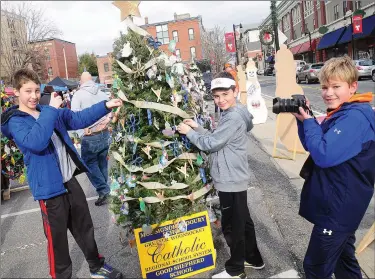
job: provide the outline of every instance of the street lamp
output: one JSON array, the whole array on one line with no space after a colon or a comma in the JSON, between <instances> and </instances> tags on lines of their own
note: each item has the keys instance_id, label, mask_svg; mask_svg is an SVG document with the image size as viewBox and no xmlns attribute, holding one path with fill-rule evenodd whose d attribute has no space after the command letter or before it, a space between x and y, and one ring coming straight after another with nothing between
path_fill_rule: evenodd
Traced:
<instances>
[{"instance_id":1,"label":"street lamp","mask_svg":"<svg viewBox=\"0 0 375 279\"><path fill-rule=\"evenodd\" d=\"M310 58L311 63L313 63L313 53L312 46L311 35L311 31L310 33L309 29L306 28L304 35L308 35L309 37L310 51L309 50Z\"/></svg>"},{"instance_id":2,"label":"street lamp","mask_svg":"<svg viewBox=\"0 0 375 279\"><path fill-rule=\"evenodd\" d=\"M236 26L237 25L233 24L234 39L235 43L236 57L237 66L238 64L239 66L239 57L237 44L236 33ZM240 29L240 38L241 40L241 36L242 24L239 25Z\"/></svg>"},{"instance_id":3,"label":"street lamp","mask_svg":"<svg viewBox=\"0 0 375 279\"><path fill-rule=\"evenodd\" d=\"M345 23L347 26L349 23L351 27L352 26L353 26L352 15L353 17L353 12L350 10L349 10L345 13L344 17ZM352 58L354 61L355 45L355 41L353 39L353 31L352 29L351 36L352 52ZM350 23L349 22L347 19L350 18ZM350 27L346 27L349 28L350 28Z\"/></svg>"}]
</instances>

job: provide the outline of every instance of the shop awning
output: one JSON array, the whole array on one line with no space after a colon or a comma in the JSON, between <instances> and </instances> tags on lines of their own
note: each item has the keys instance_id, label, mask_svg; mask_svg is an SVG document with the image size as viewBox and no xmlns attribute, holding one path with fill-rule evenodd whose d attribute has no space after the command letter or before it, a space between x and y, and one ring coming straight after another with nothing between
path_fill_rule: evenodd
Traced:
<instances>
[{"instance_id":1,"label":"shop awning","mask_svg":"<svg viewBox=\"0 0 375 279\"><path fill-rule=\"evenodd\" d=\"M298 52L299 53L297 54L306 52L310 51L310 41L303 43L300 48ZM311 41L311 48L314 52L316 49L316 39L315 39Z\"/></svg>"},{"instance_id":2,"label":"shop awning","mask_svg":"<svg viewBox=\"0 0 375 279\"><path fill-rule=\"evenodd\" d=\"M319 50L332 47L336 45L337 43L341 38L346 28L347 27L342 27L332 32L325 34L321 39L317 48Z\"/></svg>"},{"instance_id":3,"label":"shop awning","mask_svg":"<svg viewBox=\"0 0 375 279\"><path fill-rule=\"evenodd\" d=\"M358 39L366 37L372 34L375 35L375 15L371 16L363 19L362 24L362 33L358 34L353 34L353 39ZM349 25L346 29L343 35L339 41L338 44L343 44L352 41L352 31L353 33L352 25Z\"/></svg>"},{"instance_id":4,"label":"shop awning","mask_svg":"<svg viewBox=\"0 0 375 279\"><path fill-rule=\"evenodd\" d=\"M290 49L290 50L292 53L294 55L298 53L300 48L301 48L302 44L300 44L291 48Z\"/></svg>"}]
</instances>

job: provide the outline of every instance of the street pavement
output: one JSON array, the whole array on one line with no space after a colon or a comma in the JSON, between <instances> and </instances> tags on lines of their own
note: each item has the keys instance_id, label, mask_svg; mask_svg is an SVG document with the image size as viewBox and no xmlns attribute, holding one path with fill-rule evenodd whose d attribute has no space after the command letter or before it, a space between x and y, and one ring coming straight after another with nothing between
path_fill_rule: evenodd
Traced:
<instances>
[{"instance_id":1,"label":"street pavement","mask_svg":"<svg viewBox=\"0 0 375 279\"><path fill-rule=\"evenodd\" d=\"M299 84L302 88L306 96L310 101L312 105L312 109L317 112L325 113L325 105L321 97L320 83L305 84L305 81ZM267 96L273 97L275 96L276 82L276 78L273 76L258 76L258 79L261 85L262 93ZM358 82L358 92L361 93L371 92L375 94L375 83L370 79L363 79ZM375 107L375 95L371 104Z\"/></svg>"}]
</instances>

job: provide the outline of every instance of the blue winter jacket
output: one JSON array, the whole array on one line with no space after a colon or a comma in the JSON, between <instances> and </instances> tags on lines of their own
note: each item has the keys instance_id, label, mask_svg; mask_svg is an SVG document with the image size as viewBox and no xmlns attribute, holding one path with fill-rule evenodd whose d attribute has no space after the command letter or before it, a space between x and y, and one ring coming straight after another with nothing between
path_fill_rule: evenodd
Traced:
<instances>
[{"instance_id":1,"label":"blue winter jacket","mask_svg":"<svg viewBox=\"0 0 375 279\"><path fill-rule=\"evenodd\" d=\"M357 229L367 209L374 192L375 166L375 113L368 103L351 102L343 104L340 109L324 120L320 126L313 118L298 123L299 137L305 149L310 152L313 162L302 189L299 214L312 223L331 231L353 232Z\"/></svg>"},{"instance_id":2,"label":"blue winter jacket","mask_svg":"<svg viewBox=\"0 0 375 279\"><path fill-rule=\"evenodd\" d=\"M1 116L1 130L4 135L10 139L14 139L15 142L24 156L24 162L27 169L27 177L32 194L35 200L45 200L66 193L67 191L63 184L63 178L59 166L59 159L51 139L54 130L65 145L67 151L76 165L78 173L89 172L88 168L80 158L67 131L82 129L91 125L109 112L105 105L106 100L79 112L74 112L68 109L59 109L49 106L44 106L38 105L37 110L41 111L37 120L29 114L18 110L18 106L14 106L6 110Z\"/></svg>"}]
</instances>

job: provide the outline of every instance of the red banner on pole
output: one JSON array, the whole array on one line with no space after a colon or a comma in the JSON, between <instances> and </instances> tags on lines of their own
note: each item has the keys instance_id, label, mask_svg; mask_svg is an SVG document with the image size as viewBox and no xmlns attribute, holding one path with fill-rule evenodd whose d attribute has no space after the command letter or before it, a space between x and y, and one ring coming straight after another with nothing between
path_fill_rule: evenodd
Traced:
<instances>
[{"instance_id":1,"label":"red banner on pole","mask_svg":"<svg viewBox=\"0 0 375 279\"><path fill-rule=\"evenodd\" d=\"M225 37L226 51L231 53L236 52L234 37L234 33L232 32L228 33L225 33Z\"/></svg>"},{"instance_id":2,"label":"red banner on pole","mask_svg":"<svg viewBox=\"0 0 375 279\"><path fill-rule=\"evenodd\" d=\"M363 33L362 32L362 16L360 15L356 15L354 16L353 17L353 34Z\"/></svg>"}]
</instances>

